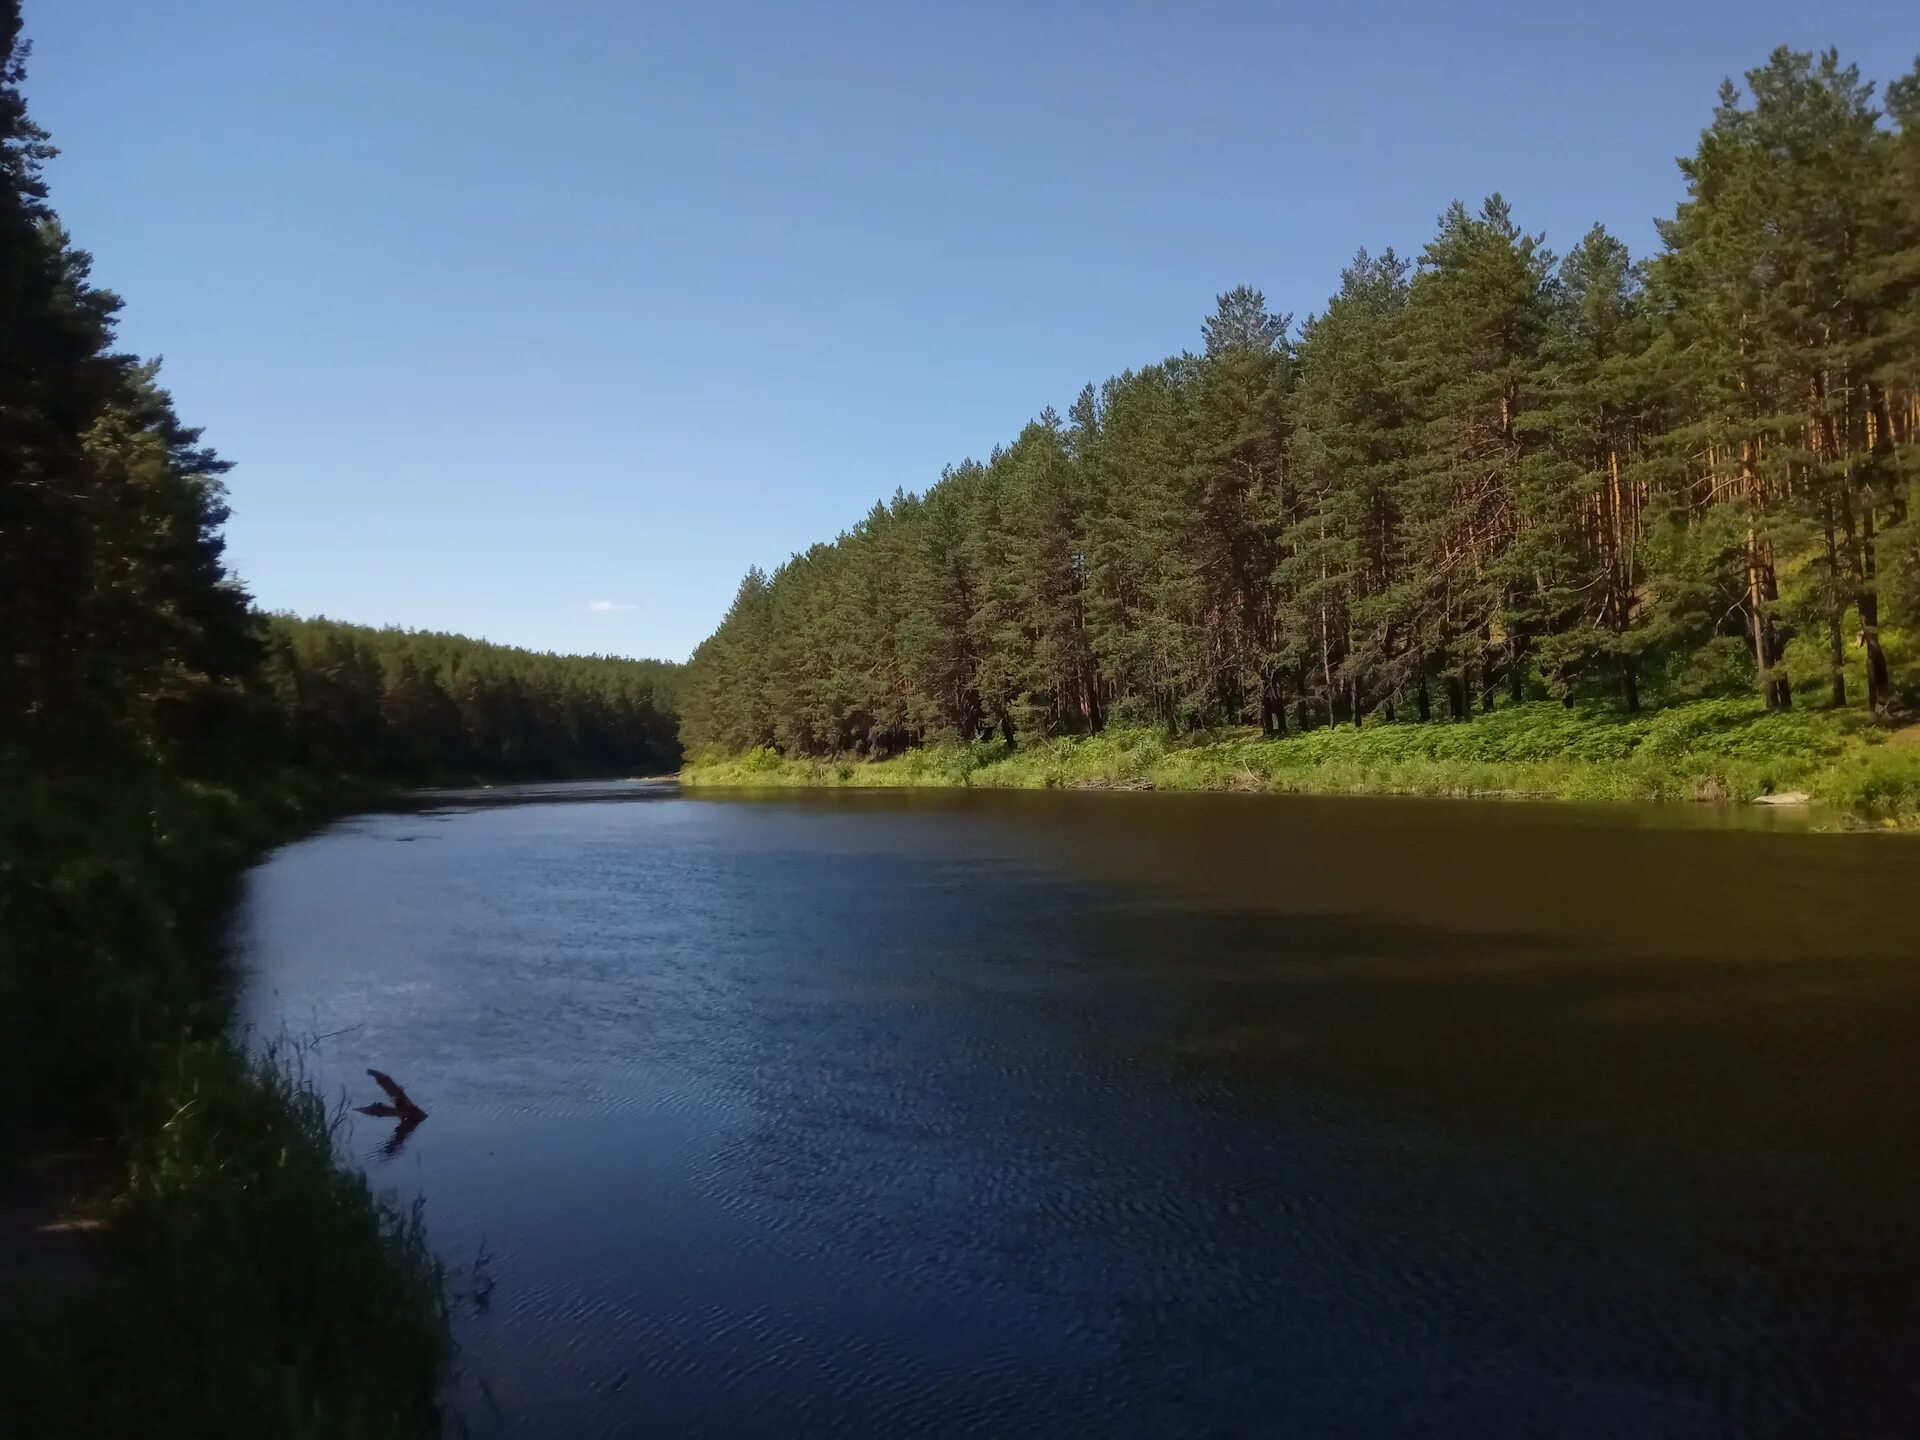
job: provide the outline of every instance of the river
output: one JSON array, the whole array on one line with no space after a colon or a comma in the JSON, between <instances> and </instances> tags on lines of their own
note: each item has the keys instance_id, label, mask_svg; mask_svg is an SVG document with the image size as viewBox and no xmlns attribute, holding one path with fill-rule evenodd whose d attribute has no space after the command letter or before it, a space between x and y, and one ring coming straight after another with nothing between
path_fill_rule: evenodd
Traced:
<instances>
[{"instance_id":1,"label":"river","mask_svg":"<svg viewBox=\"0 0 1920 1440\"><path fill-rule=\"evenodd\" d=\"M354 1117L351 1144L379 1185L420 1197L458 1296L459 1414L477 1435L1912 1435L1920 1411L1920 839L1807 833L1794 817L1725 811L1220 795L826 791L754 797L633 785L552 790L519 805L498 791L347 821L276 853L250 874L232 926L243 1024L312 1038L306 1060L333 1094L377 1101L366 1066L391 1072L430 1114L395 1150L391 1122Z\"/></svg>"}]
</instances>

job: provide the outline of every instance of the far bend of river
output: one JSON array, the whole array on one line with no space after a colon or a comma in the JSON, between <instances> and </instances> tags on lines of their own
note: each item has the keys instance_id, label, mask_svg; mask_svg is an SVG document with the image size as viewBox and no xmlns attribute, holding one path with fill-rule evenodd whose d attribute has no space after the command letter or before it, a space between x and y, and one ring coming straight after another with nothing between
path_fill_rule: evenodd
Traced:
<instances>
[{"instance_id":1,"label":"far bend of river","mask_svg":"<svg viewBox=\"0 0 1920 1440\"><path fill-rule=\"evenodd\" d=\"M491 1295L460 1300L458 1412L476 1435L1059 1436L1914 1436L1920 1423L1920 840L1806 833L1770 816L1488 803L1052 793L679 794L667 784L553 792L540 802L358 817L277 853L251 874L233 929L247 1024L322 1036L310 1058L331 1093L375 1101L367 1065L392 1072L432 1114L392 1157L380 1153L389 1123L355 1117L351 1143L379 1185L421 1196L459 1292L483 1243Z\"/></svg>"}]
</instances>

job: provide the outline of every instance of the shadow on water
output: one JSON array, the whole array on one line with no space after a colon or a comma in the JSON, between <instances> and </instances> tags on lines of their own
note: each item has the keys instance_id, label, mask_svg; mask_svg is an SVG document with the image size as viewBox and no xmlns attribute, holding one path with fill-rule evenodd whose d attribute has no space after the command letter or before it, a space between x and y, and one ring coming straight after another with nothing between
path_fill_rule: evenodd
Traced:
<instances>
[{"instance_id":1,"label":"shadow on water","mask_svg":"<svg viewBox=\"0 0 1920 1440\"><path fill-rule=\"evenodd\" d=\"M383 808L395 811L453 811L480 806L575 803L601 803L671 798L679 794L679 783L671 777L656 778L604 779L415 789L392 796Z\"/></svg>"}]
</instances>

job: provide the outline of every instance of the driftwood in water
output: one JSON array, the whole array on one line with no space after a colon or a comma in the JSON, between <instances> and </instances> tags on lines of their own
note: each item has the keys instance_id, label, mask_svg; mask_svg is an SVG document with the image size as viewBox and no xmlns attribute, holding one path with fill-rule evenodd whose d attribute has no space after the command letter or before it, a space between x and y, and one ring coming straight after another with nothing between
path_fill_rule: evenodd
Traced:
<instances>
[{"instance_id":1,"label":"driftwood in water","mask_svg":"<svg viewBox=\"0 0 1920 1440\"><path fill-rule=\"evenodd\" d=\"M358 1113L377 1118L392 1118L400 1121L382 1149L389 1156L396 1154L417 1126L427 1118L427 1113L412 1100L401 1086L388 1075L376 1069L370 1069L366 1072L386 1093L391 1103L377 1103L356 1108Z\"/></svg>"},{"instance_id":2,"label":"driftwood in water","mask_svg":"<svg viewBox=\"0 0 1920 1440\"><path fill-rule=\"evenodd\" d=\"M357 1108L359 1113L380 1118L400 1118L414 1125L428 1117L427 1113L411 1100L404 1089L388 1075L376 1069L366 1071L390 1098L392 1104L378 1103Z\"/></svg>"}]
</instances>

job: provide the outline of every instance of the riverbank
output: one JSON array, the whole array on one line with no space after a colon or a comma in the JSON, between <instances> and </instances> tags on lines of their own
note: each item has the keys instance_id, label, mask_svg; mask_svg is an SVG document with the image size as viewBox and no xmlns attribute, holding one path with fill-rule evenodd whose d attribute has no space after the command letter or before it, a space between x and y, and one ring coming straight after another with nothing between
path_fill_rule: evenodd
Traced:
<instances>
[{"instance_id":1,"label":"riverbank","mask_svg":"<svg viewBox=\"0 0 1920 1440\"><path fill-rule=\"evenodd\" d=\"M19 766L0 795L0 916L9 944L0 959L0 1078L15 1098L0 1134L0 1208L14 1232L0 1238L0 1293L0 1407L9 1435L128 1434L391 1436L432 1434L449 1347L442 1280L417 1215L382 1200L336 1153L340 1117L302 1076L297 1048L263 1060L231 1041L216 931L241 871L267 849L374 795L367 786L292 772L215 785L134 766L56 777Z\"/></svg>"},{"instance_id":2,"label":"riverbank","mask_svg":"<svg viewBox=\"0 0 1920 1440\"><path fill-rule=\"evenodd\" d=\"M684 786L788 786L1151 789L1436 796L1516 796L1588 801L1752 801L1800 795L1854 824L1920 825L1920 729L1883 729L1859 711L1766 712L1756 701L1714 699L1637 715L1535 703L1504 708L1463 723L1345 725L1277 738L1241 730L1173 737L1154 729L1111 729L1097 736L1055 738L1010 748L1001 743L930 747L883 760L789 758L763 748L735 758L696 754L680 772Z\"/></svg>"}]
</instances>

